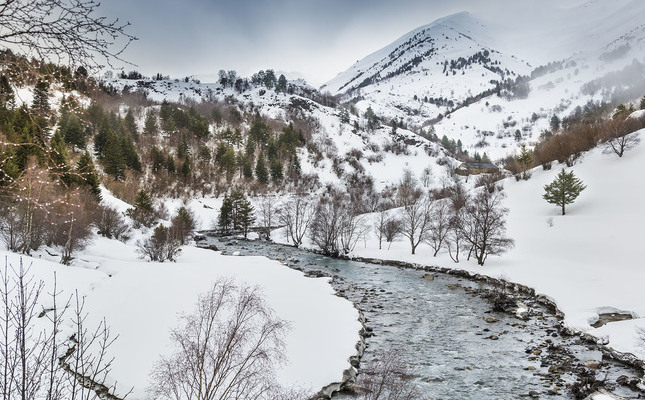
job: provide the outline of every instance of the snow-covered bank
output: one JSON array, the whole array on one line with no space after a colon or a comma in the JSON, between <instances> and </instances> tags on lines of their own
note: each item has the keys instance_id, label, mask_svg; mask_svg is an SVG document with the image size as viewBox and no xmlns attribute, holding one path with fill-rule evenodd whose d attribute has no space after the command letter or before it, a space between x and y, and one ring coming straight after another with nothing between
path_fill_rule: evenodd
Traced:
<instances>
[{"instance_id":1,"label":"snow-covered bank","mask_svg":"<svg viewBox=\"0 0 645 400\"><path fill-rule=\"evenodd\" d=\"M390 249L379 250L377 241L374 237L358 245L354 252L356 256L387 259L462 269L526 285L553 300L565 314L565 324L569 328L596 336L619 352L631 353L645 360L645 348L638 334L638 327L645 328L645 293L643 289L645 274L640 254L644 237L645 215L645 189L640 172L645 170L645 143L619 157L613 154L604 154L600 147L582 156L572 168L587 186L577 201L567 208L567 215L559 216L560 210L542 199L544 185L552 181L563 166L555 164L551 171L535 170L531 180L518 182L508 179L504 183L507 196L505 204L510 210L508 217L508 236L515 240L515 247L501 257L490 257L482 268L473 260L454 264L446 252L434 258L429 245L420 245L415 256L410 254L409 244L403 240L393 243ZM610 312L630 313L634 320L610 323L598 329L590 325L597 321L599 314Z\"/></svg>"},{"instance_id":2,"label":"snow-covered bank","mask_svg":"<svg viewBox=\"0 0 645 400\"><path fill-rule=\"evenodd\" d=\"M227 257L217 252L185 246L177 263L148 263L137 258L134 246L97 237L93 244L69 267L41 259L22 256L24 265L32 265L31 272L39 279L45 281L49 290L56 270L58 288L70 295L76 289L87 298L86 309L89 313L88 323L90 327L105 317L113 333L120 336L111 348L111 353L115 358L110 379L118 382L118 391L121 395L134 387L131 399L147 399L146 389L153 365L163 353L169 351L169 330L178 324L178 313L192 311L199 293L205 292L220 277L232 277L236 282L260 286L268 303L280 317L290 322L291 329L286 338L288 364L278 371L278 380L285 385L303 388L316 392L324 386L341 380L343 371L349 367L348 358L356 353L354 346L359 339L360 324L357 311L350 302L336 296L327 278L316 279L305 278L301 272L290 269L277 262L261 257ZM21 255L0 251L0 256L6 257L12 266L18 266Z\"/></svg>"}]
</instances>

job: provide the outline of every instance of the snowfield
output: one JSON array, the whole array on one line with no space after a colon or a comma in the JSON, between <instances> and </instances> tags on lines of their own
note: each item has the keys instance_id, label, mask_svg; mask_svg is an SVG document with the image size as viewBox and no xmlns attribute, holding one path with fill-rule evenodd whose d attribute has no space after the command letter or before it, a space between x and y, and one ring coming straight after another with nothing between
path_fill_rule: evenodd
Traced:
<instances>
[{"instance_id":1,"label":"snowfield","mask_svg":"<svg viewBox=\"0 0 645 400\"><path fill-rule=\"evenodd\" d=\"M350 366L347 358L356 354L355 346L361 326L358 320L358 311L346 300L336 296L327 278L305 278L302 273L262 257L241 257L223 256L218 252L185 246L177 263L148 263L138 258L134 245L97 237L92 245L70 267L42 259L22 256L23 264L30 266L33 276L46 282L46 291L51 291L54 272L56 272L58 288L67 296L77 290L86 297L86 310L89 314L86 326L93 328L105 317L113 335L120 335L110 350L115 359L109 379L117 384L117 393L123 395L133 388L130 399L148 399L149 374L162 354L170 354L169 330L178 325L178 314L193 311L199 293L206 292L219 277L233 278L236 284L247 284L260 287L267 302L277 315L290 323L291 329L285 339L288 363L278 371L278 380L284 385L301 388L315 393L328 384L342 381L342 372ZM0 254L13 267L18 267L21 256L2 250ZM47 305L47 299L43 297L43 306Z\"/></svg>"}]
</instances>

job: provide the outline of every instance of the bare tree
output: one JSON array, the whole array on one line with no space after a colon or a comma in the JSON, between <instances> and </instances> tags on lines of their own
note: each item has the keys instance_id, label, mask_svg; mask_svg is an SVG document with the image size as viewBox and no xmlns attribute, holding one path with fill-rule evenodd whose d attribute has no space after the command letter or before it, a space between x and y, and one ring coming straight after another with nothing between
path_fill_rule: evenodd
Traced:
<instances>
[{"instance_id":1,"label":"bare tree","mask_svg":"<svg viewBox=\"0 0 645 400\"><path fill-rule=\"evenodd\" d=\"M423 241L427 239L431 228L432 210L431 203L427 196L423 196L409 202L407 206L403 207L401 211L402 217L402 229L401 233L409 240L411 247L411 253L415 254L417 246Z\"/></svg>"},{"instance_id":2,"label":"bare tree","mask_svg":"<svg viewBox=\"0 0 645 400\"><path fill-rule=\"evenodd\" d=\"M276 202L275 196L264 196L260 202L258 210L259 212L260 225L267 240L270 240L271 230L275 222L275 215L278 208Z\"/></svg>"},{"instance_id":3,"label":"bare tree","mask_svg":"<svg viewBox=\"0 0 645 400\"><path fill-rule=\"evenodd\" d=\"M313 220L311 224L310 235L311 240L324 254L335 255L339 254L339 244L338 240L341 227L341 222L345 215L343 204L345 200L340 192L336 189L332 189L323 195L317 204Z\"/></svg>"},{"instance_id":4,"label":"bare tree","mask_svg":"<svg viewBox=\"0 0 645 400\"><path fill-rule=\"evenodd\" d=\"M314 215L314 208L312 203L304 195L296 194L287 200L278 210L278 219L281 225L286 227L285 233L291 240L296 247L300 246L310 225Z\"/></svg>"},{"instance_id":5,"label":"bare tree","mask_svg":"<svg viewBox=\"0 0 645 400\"><path fill-rule=\"evenodd\" d=\"M284 360L284 344L283 339L288 327L286 322L276 317L261 297L258 288L237 287L230 281L218 280L207 293L200 295L194 313L181 316L181 325L171 331L171 339L176 351L171 356L162 358L156 365L152 374L153 384L150 390L155 399L187 400L218 399L222 400L271 399L273 393L281 391L275 380L275 367Z\"/></svg>"},{"instance_id":6,"label":"bare tree","mask_svg":"<svg viewBox=\"0 0 645 400\"><path fill-rule=\"evenodd\" d=\"M171 235L169 229L161 224L155 228L152 235L148 238L142 241L137 241L137 249L142 259L143 258L147 258L151 261L162 262L167 261L175 261L181 249L181 245L180 241Z\"/></svg>"},{"instance_id":7,"label":"bare tree","mask_svg":"<svg viewBox=\"0 0 645 400\"><path fill-rule=\"evenodd\" d=\"M123 52L136 37L127 33L126 29L129 24L96 15L101 4L93 0L0 0L0 44L33 57L72 66L82 66L99 69L104 61L109 65L112 60L124 61L121 56Z\"/></svg>"},{"instance_id":8,"label":"bare tree","mask_svg":"<svg viewBox=\"0 0 645 400\"><path fill-rule=\"evenodd\" d=\"M508 212L508 209L502 206L502 201L505 196L502 190L496 190L492 193L486 190L480 190L471 203L466 206L464 216L462 222L462 234L464 238L471 246L471 254L473 250L479 265L483 265L488 255L492 254L495 255L501 254L514 245L514 241L504 236L506 232L506 225L505 216Z\"/></svg>"},{"instance_id":9,"label":"bare tree","mask_svg":"<svg viewBox=\"0 0 645 400\"><path fill-rule=\"evenodd\" d=\"M115 208L108 206L99 206L95 215L94 225L98 228L98 233L103 236L109 238L114 238L118 240L127 240L131 229L129 225L126 222L122 214Z\"/></svg>"},{"instance_id":10,"label":"bare tree","mask_svg":"<svg viewBox=\"0 0 645 400\"><path fill-rule=\"evenodd\" d=\"M92 400L99 398L100 391L102 398L111 398L115 388L106 386L105 381L110 371L111 361L106 359L108 348L115 339L110 339L108 326L103 322L96 331L90 332L85 328L85 315L78 294L74 317L69 320L74 333L69 337L63 334L65 315L70 306L70 301L61 304L57 301L61 294L57 290L55 274L53 289L49 294L49 308L42 308L41 303L45 286L42 281L36 281L27 268L23 268L22 261L18 269L10 267L6 261L4 269L0 269L0 354L4 367L1 371L0 380L2 399ZM43 316L48 323L36 322Z\"/></svg>"},{"instance_id":11,"label":"bare tree","mask_svg":"<svg viewBox=\"0 0 645 400\"><path fill-rule=\"evenodd\" d=\"M360 373L356 384L362 393L358 396L359 400L415 400L422 397L417 386L414 382L402 357L400 352L395 350L390 350L383 353L379 358L372 361L363 368L360 369Z\"/></svg>"},{"instance_id":12,"label":"bare tree","mask_svg":"<svg viewBox=\"0 0 645 400\"><path fill-rule=\"evenodd\" d=\"M449 232L450 222L450 215L449 206L442 200L436 200L431 202L431 220L429 226L429 232L427 238L428 243L430 244L434 251L433 256L437 256L438 253L443 246Z\"/></svg>"},{"instance_id":13,"label":"bare tree","mask_svg":"<svg viewBox=\"0 0 645 400\"><path fill-rule=\"evenodd\" d=\"M618 157L622 157L625 151L634 147L640 143L639 135L636 131L638 128L637 120L631 119L624 121L614 119L609 121L604 125L605 129L605 133L603 138L605 149L611 152L613 151Z\"/></svg>"}]
</instances>

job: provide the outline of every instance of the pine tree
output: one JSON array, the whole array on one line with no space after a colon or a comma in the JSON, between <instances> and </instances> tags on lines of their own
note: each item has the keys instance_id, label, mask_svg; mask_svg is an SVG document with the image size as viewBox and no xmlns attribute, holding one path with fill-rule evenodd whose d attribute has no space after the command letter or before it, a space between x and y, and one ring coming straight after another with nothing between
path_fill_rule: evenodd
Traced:
<instances>
[{"instance_id":1,"label":"pine tree","mask_svg":"<svg viewBox=\"0 0 645 400\"><path fill-rule=\"evenodd\" d=\"M152 225L156 219L155 215L155 211L151 195L144 189L140 189L135 196L134 207L126 211L127 215L131 217L135 221L135 225L142 225L148 227L152 226Z\"/></svg>"},{"instance_id":2,"label":"pine tree","mask_svg":"<svg viewBox=\"0 0 645 400\"><path fill-rule=\"evenodd\" d=\"M267 184L269 179L268 172L263 154L261 153L258 157L256 164L255 171L255 175L257 180L262 184Z\"/></svg>"},{"instance_id":3,"label":"pine tree","mask_svg":"<svg viewBox=\"0 0 645 400\"><path fill-rule=\"evenodd\" d=\"M50 149L49 153L50 169L51 174L57 177L63 183L67 186L70 186L71 180L69 162L69 156L67 151L67 147L58 129L57 132L52 137L50 141Z\"/></svg>"},{"instance_id":4,"label":"pine tree","mask_svg":"<svg viewBox=\"0 0 645 400\"><path fill-rule=\"evenodd\" d=\"M109 130L105 141L102 160L105 173L112 176L116 181L125 177L126 163L125 158L123 154L121 142L117 136L113 131Z\"/></svg>"},{"instance_id":5,"label":"pine tree","mask_svg":"<svg viewBox=\"0 0 645 400\"><path fill-rule=\"evenodd\" d=\"M279 159L275 158L271 161L271 176L272 180L276 185L280 183L282 181L283 177L283 168L282 164Z\"/></svg>"},{"instance_id":6,"label":"pine tree","mask_svg":"<svg viewBox=\"0 0 645 400\"><path fill-rule=\"evenodd\" d=\"M233 226L233 202L231 198L227 195L225 195L220 211L218 219L218 225L222 232L223 233L228 234Z\"/></svg>"},{"instance_id":7,"label":"pine tree","mask_svg":"<svg viewBox=\"0 0 645 400\"><path fill-rule=\"evenodd\" d=\"M13 109L15 106L15 99L14 92L9 82L8 78L4 75L0 75L0 108L4 108Z\"/></svg>"},{"instance_id":8,"label":"pine tree","mask_svg":"<svg viewBox=\"0 0 645 400\"><path fill-rule=\"evenodd\" d=\"M255 217L254 208L249 200L243 195L235 201L234 200L234 205L236 217L236 224L239 229L241 229L245 239L246 239L250 228L255 222Z\"/></svg>"},{"instance_id":9,"label":"pine tree","mask_svg":"<svg viewBox=\"0 0 645 400\"><path fill-rule=\"evenodd\" d=\"M148 111L146 114L146 118L144 124L144 128L143 133L147 135L157 135L158 133L157 117L153 111Z\"/></svg>"},{"instance_id":10,"label":"pine tree","mask_svg":"<svg viewBox=\"0 0 645 400\"><path fill-rule=\"evenodd\" d=\"M45 81L39 79L34 88L33 96L32 109L38 113L45 114L50 111L49 96L49 84Z\"/></svg>"},{"instance_id":11,"label":"pine tree","mask_svg":"<svg viewBox=\"0 0 645 400\"><path fill-rule=\"evenodd\" d=\"M563 168L553 182L544 186L545 193L544 193L543 198L549 203L560 206L562 211L562 215L565 215L565 205L573 203L579 195L586 187L579 178L575 177L573 171L567 173Z\"/></svg>"},{"instance_id":12,"label":"pine tree","mask_svg":"<svg viewBox=\"0 0 645 400\"><path fill-rule=\"evenodd\" d=\"M130 108L127 113L124 119L125 128L127 132L136 143L139 139L139 135L138 130L132 109Z\"/></svg>"},{"instance_id":13,"label":"pine tree","mask_svg":"<svg viewBox=\"0 0 645 400\"><path fill-rule=\"evenodd\" d=\"M100 203L101 199L101 192L99 180L98 176L96 173L90 154L86 150L81 156L78 162L77 161L76 172L78 177L79 183L86 185L90 187L91 192Z\"/></svg>"},{"instance_id":14,"label":"pine tree","mask_svg":"<svg viewBox=\"0 0 645 400\"><path fill-rule=\"evenodd\" d=\"M72 145L72 151L76 148L82 149L85 147L86 141L85 130L83 125L78 117L72 114L63 111L59 124L59 128L66 143Z\"/></svg>"}]
</instances>

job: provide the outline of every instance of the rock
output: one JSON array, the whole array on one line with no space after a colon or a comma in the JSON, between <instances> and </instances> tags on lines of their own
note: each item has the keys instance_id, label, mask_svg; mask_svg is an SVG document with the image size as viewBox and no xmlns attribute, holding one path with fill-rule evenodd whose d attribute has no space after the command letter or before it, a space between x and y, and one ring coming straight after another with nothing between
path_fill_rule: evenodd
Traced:
<instances>
[{"instance_id":1,"label":"rock","mask_svg":"<svg viewBox=\"0 0 645 400\"><path fill-rule=\"evenodd\" d=\"M423 279L427 280L432 281L436 278L435 277L433 274L425 274L424 276L423 274Z\"/></svg>"},{"instance_id":2,"label":"rock","mask_svg":"<svg viewBox=\"0 0 645 400\"><path fill-rule=\"evenodd\" d=\"M534 398L539 398L539 392L535 391L529 391L528 396Z\"/></svg>"},{"instance_id":3,"label":"rock","mask_svg":"<svg viewBox=\"0 0 645 400\"><path fill-rule=\"evenodd\" d=\"M599 369L601 365L602 364L598 361L594 360L589 360L584 363L584 366L590 369Z\"/></svg>"},{"instance_id":4,"label":"rock","mask_svg":"<svg viewBox=\"0 0 645 400\"><path fill-rule=\"evenodd\" d=\"M524 368L524 370L531 371L535 370L537 369L533 366L528 366Z\"/></svg>"},{"instance_id":5,"label":"rock","mask_svg":"<svg viewBox=\"0 0 645 400\"><path fill-rule=\"evenodd\" d=\"M488 323L494 323L498 321L495 317L486 317L485 320Z\"/></svg>"},{"instance_id":6,"label":"rock","mask_svg":"<svg viewBox=\"0 0 645 400\"><path fill-rule=\"evenodd\" d=\"M626 385L629 383L630 379L629 377L625 375L620 375L616 380L617 383L622 385Z\"/></svg>"}]
</instances>

